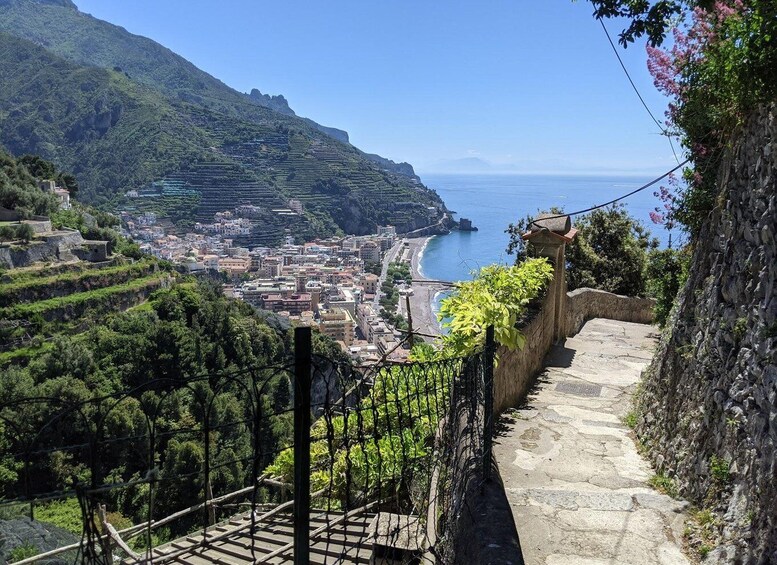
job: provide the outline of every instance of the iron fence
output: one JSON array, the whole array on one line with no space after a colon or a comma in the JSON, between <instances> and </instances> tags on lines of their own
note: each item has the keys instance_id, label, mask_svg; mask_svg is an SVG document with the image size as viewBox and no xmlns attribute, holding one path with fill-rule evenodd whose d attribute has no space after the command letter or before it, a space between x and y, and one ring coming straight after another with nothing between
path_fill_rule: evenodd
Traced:
<instances>
[{"instance_id":1,"label":"iron fence","mask_svg":"<svg viewBox=\"0 0 777 565\"><path fill-rule=\"evenodd\" d=\"M72 544L22 562L29 563L44 557L79 563L214 562L225 556L237 562L300 563L369 562L373 553L408 562L424 558L445 564L456 560L451 550L472 480L487 480L491 466L492 400L494 346L492 328L488 328L486 349L467 357L408 363L383 362L370 367L356 367L341 359L332 359L313 354L309 327L295 330L295 359L284 365L182 379L157 379L120 392L56 397L10 397L0 403L0 465L4 471L0 512L23 507L30 518L36 518L36 508L50 508L51 503L77 505L82 532Z\"/></svg>"}]
</instances>

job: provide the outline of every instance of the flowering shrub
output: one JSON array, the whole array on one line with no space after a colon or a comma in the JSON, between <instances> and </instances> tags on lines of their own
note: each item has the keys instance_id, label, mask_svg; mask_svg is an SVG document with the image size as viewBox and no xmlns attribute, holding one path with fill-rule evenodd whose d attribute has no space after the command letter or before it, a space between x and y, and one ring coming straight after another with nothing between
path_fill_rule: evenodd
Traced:
<instances>
[{"instance_id":1,"label":"flowering shrub","mask_svg":"<svg viewBox=\"0 0 777 565\"><path fill-rule=\"evenodd\" d=\"M677 221L696 235L708 213L715 205L717 172L723 156L744 120L758 103L772 99L777 88L777 8L772 0L719 0L714 2L694 2L687 6L690 11L684 19L686 23L673 29L673 44L669 49L647 45L648 66L657 88L671 99L666 115L669 131L681 137L693 164L683 172L683 184L675 177L656 194L664 204L651 215L654 222L674 225Z\"/></svg>"}]
</instances>

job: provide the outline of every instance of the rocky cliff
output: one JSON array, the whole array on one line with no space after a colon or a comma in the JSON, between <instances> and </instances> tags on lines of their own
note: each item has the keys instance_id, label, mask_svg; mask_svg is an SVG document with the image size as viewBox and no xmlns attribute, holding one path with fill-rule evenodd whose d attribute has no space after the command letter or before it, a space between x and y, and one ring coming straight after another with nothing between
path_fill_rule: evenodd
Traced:
<instances>
[{"instance_id":1,"label":"rocky cliff","mask_svg":"<svg viewBox=\"0 0 777 565\"><path fill-rule=\"evenodd\" d=\"M676 482L681 494L707 512L706 527L712 531L707 562L734 563L777 563L777 287L777 246L774 239L777 228L777 105L760 109L750 118L720 170L718 204L697 241L689 280L680 294L670 327L648 372L638 405L640 415L637 431L659 471Z\"/></svg>"}]
</instances>

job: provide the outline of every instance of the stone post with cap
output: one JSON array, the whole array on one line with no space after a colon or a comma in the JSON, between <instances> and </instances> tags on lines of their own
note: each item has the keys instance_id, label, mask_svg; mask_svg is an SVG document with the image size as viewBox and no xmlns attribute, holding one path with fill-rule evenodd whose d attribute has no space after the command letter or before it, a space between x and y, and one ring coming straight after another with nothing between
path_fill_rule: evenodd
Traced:
<instances>
[{"instance_id":1,"label":"stone post with cap","mask_svg":"<svg viewBox=\"0 0 777 565\"><path fill-rule=\"evenodd\" d=\"M530 225L530 230L521 236L532 249L530 256L546 257L554 266L554 280L549 290L553 295L552 303L554 308L554 327L553 340L557 341L566 337L565 321L566 317L566 294L567 288L565 272L565 246L574 240L578 230L572 227L570 216L544 213L539 215Z\"/></svg>"}]
</instances>

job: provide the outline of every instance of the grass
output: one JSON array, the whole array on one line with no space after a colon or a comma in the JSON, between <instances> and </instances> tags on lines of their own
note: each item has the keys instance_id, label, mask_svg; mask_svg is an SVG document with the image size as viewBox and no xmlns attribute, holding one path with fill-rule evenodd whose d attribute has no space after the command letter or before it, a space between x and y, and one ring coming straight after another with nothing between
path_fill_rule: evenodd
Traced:
<instances>
[{"instance_id":1,"label":"grass","mask_svg":"<svg viewBox=\"0 0 777 565\"><path fill-rule=\"evenodd\" d=\"M80 536L82 532L82 515L80 506L76 498L67 498L69 499L60 500L47 503L41 506L36 506L34 512L35 519L41 522L49 523L62 528Z\"/></svg>"},{"instance_id":2,"label":"grass","mask_svg":"<svg viewBox=\"0 0 777 565\"><path fill-rule=\"evenodd\" d=\"M648 482L654 489L675 499L678 498L679 492L675 480L660 473L651 477Z\"/></svg>"},{"instance_id":3,"label":"grass","mask_svg":"<svg viewBox=\"0 0 777 565\"><path fill-rule=\"evenodd\" d=\"M632 410L624 416L622 421L627 427L631 429L635 429L638 421L638 416L636 411Z\"/></svg>"},{"instance_id":4,"label":"grass","mask_svg":"<svg viewBox=\"0 0 777 565\"><path fill-rule=\"evenodd\" d=\"M9 562L14 563L38 555L39 551L34 545L29 542L25 542L24 544L16 547L10 552L9 558Z\"/></svg>"},{"instance_id":5,"label":"grass","mask_svg":"<svg viewBox=\"0 0 777 565\"><path fill-rule=\"evenodd\" d=\"M716 515L709 509L700 509L692 512L686 524L684 535L689 547L696 555L700 559L705 559L718 544L719 538L718 530L720 525L720 522Z\"/></svg>"},{"instance_id":6,"label":"grass","mask_svg":"<svg viewBox=\"0 0 777 565\"><path fill-rule=\"evenodd\" d=\"M0 352L0 367L3 367L8 364L13 363L19 363L25 360L30 360L40 355L48 350L52 348L52 343L47 341L39 345L32 345L19 348L10 351Z\"/></svg>"}]
</instances>

